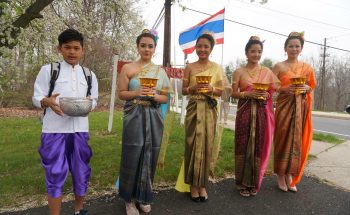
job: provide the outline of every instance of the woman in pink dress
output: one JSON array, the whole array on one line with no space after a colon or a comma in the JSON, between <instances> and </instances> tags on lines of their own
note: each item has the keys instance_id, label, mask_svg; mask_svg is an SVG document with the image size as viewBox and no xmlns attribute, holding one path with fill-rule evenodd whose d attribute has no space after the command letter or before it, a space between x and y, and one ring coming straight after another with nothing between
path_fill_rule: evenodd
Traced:
<instances>
[{"instance_id":1,"label":"woman in pink dress","mask_svg":"<svg viewBox=\"0 0 350 215\"><path fill-rule=\"evenodd\" d=\"M235 174L237 187L240 191L240 195L245 197L257 195L261 184L264 173L267 168L274 129L274 120L272 96L277 87L279 82L277 78L270 69L259 64L260 59L263 51L263 44L258 37L252 36L246 45L245 52L247 58L247 62L246 66L238 69L234 72L232 80L232 97L239 99L237 110L235 132ZM267 91L253 90L253 83L267 84Z\"/></svg>"}]
</instances>

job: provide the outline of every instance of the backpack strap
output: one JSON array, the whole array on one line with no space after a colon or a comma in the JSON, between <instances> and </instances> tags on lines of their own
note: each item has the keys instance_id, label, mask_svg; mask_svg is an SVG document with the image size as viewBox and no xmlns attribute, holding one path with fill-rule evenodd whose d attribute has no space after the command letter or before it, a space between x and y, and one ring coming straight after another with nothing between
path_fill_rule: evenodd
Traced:
<instances>
[{"instance_id":1,"label":"backpack strap","mask_svg":"<svg viewBox=\"0 0 350 215\"><path fill-rule=\"evenodd\" d=\"M49 87L49 91L47 97L51 97L52 94L55 86L55 83L58 78L60 70L60 63L58 62L53 62L55 63L51 63L50 80ZM46 113L46 109L45 107L43 115L47 114Z\"/></svg>"},{"instance_id":2,"label":"backpack strap","mask_svg":"<svg viewBox=\"0 0 350 215\"><path fill-rule=\"evenodd\" d=\"M58 62L53 62L55 63L51 63L51 71L50 76L51 74L50 85L48 95L48 97L51 97L53 91L55 86L55 83L58 78L60 70L60 63Z\"/></svg>"},{"instance_id":3,"label":"backpack strap","mask_svg":"<svg viewBox=\"0 0 350 215\"><path fill-rule=\"evenodd\" d=\"M86 97L90 96L91 95L92 81L91 71L87 68L86 67L82 67L86 81L87 81L88 87Z\"/></svg>"}]
</instances>

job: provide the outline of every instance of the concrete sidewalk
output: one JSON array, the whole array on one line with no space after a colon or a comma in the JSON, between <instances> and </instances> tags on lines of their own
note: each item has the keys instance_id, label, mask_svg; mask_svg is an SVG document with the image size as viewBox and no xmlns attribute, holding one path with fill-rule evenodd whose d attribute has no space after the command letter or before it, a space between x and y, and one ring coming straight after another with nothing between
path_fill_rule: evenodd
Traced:
<instances>
[{"instance_id":1,"label":"concrete sidewalk","mask_svg":"<svg viewBox=\"0 0 350 215\"><path fill-rule=\"evenodd\" d=\"M317 141L313 141L310 151L310 154L316 156L316 158L309 160L306 170L306 174L312 175L324 181L347 190L350 191L350 140L342 144L333 144L322 142Z\"/></svg>"},{"instance_id":2,"label":"concrete sidewalk","mask_svg":"<svg viewBox=\"0 0 350 215\"><path fill-rule=\"evenodd\" d=\"M350 114L345 113L347 112L342 113L336 112L328 112L316 111L312 111L312 116L327 117L333 118L340 119L350 120Z\"/></svg>"}]
</instances>

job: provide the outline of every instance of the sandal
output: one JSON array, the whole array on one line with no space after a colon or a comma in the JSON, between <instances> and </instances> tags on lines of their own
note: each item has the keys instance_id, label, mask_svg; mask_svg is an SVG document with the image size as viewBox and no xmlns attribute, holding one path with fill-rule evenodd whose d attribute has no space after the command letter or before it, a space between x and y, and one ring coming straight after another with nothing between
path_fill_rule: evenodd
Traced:
<instances>
[{"instance_id":1,"label":"sandal","mask_svg":"<svg viewBox=\"0 0 350 215\"><path fill-rule=\"evenodd\" d=\"M250 190L250 194L251 196L255 196L259 193L258 192L255 188L251 188Z\"/></svg>"},{"instance_id":2,"label":"sandal","mask_svg":"<svg viewBox=\"0 0 350 215\"><path fill-rule=\"evenodd\" d=\"M240 191L240 195L244 197L249 197L251 195L249 190L247 189L241 189Z\"/></svg>"},{"instance_id":3,"label":"sandal","mask_svg":"<svg viewBox=\"0 0 350 215\"><path fill-rule=\"evenodd\" d=\"M191 200L195 202L200 202L201 200L200 195L199 197L199 192L198 188L194 186L190 186L190 194L189 192Z\"/></svg>"},{"instance_id":4,"label":"sandal","mask_svg":"<svg viewBox=\"0 0 350 215\"><path fill-rule=\"evenodd\" d=\"M194 197L190 194L190 199L195 202L200 202L201 201L201 197L200 196Z\"/></svg>"},{"instance_id":5,"label":"sandal","mask_svg":"<svg viewBox=\"0 0 350 215\"><path fill-rule=\"evenodd\" d=\"M145 213L149 213L151 210L151 205L149 204L139 204L139 206L142 212L143 211Z\"/></svg>"},{"instance_id":6,"label":"sandal","mask_svg":"<svg viewBox=\"0 0 350 215\"><path fill-rule=\"evenodd\" d=\"M201 202L206 202L208 199L208 194L205 187L200 187L199 190L199 197Z\"/></svg>"},{"instance_id":7,"label":"sandal","mask_svg":"<svg viewBox=\"0 0 350 215\"><path fill-rule=\"evenodd\" d=\"M199 197L201 202L205 202L208 201L208 195L206 196L201 196Z\"/></svg>"},{"instance_id":8,"label":"sandal","mask_svg":"<svg viewBox=\"0 0 350 215\"><path fill-rule=\"evenodd\" d=\"M127 203L129 202L125 202L126 212L127 215L139 215L139 212L135 205L135 203L133 202Z\"/></svg>"}]
</instances>

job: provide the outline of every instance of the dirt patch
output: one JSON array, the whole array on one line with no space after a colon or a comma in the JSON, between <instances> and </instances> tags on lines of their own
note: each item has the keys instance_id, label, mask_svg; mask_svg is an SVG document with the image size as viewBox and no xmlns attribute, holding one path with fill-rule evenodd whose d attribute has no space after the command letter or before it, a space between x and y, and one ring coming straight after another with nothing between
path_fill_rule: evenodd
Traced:
<instances>
[{"instance_id":1,"label":"dirt patch","mask_svg":"<svg viewBox=\"0 0 350 215\"><path fill-rule=\"evenodd\" d=\"M41 110L37 109L31 109L18 107L15 107L11 108L0 108L0 117L20 117L22 118L35 117L39 116L41 114Z\"/></svg>"},{"instance_id":2,"label":"dirt patch","mask_svg":"<svg viewBox=\"0 0 350 215\"><path fill-rule=\"evenodd\" d=\"M43 110L39 109L33 109L22 107L12 107L10 108L0 108L0 118L7 117L18 117L23 118L34 117L38 117L42 114ZM93 112L104 112L109 111L109 107L106 105L100 105L93 110ZM115 108L116 111L120 111L122 110L122 106L120 105L116 105Z\"/></svg>"}]
</instances>

